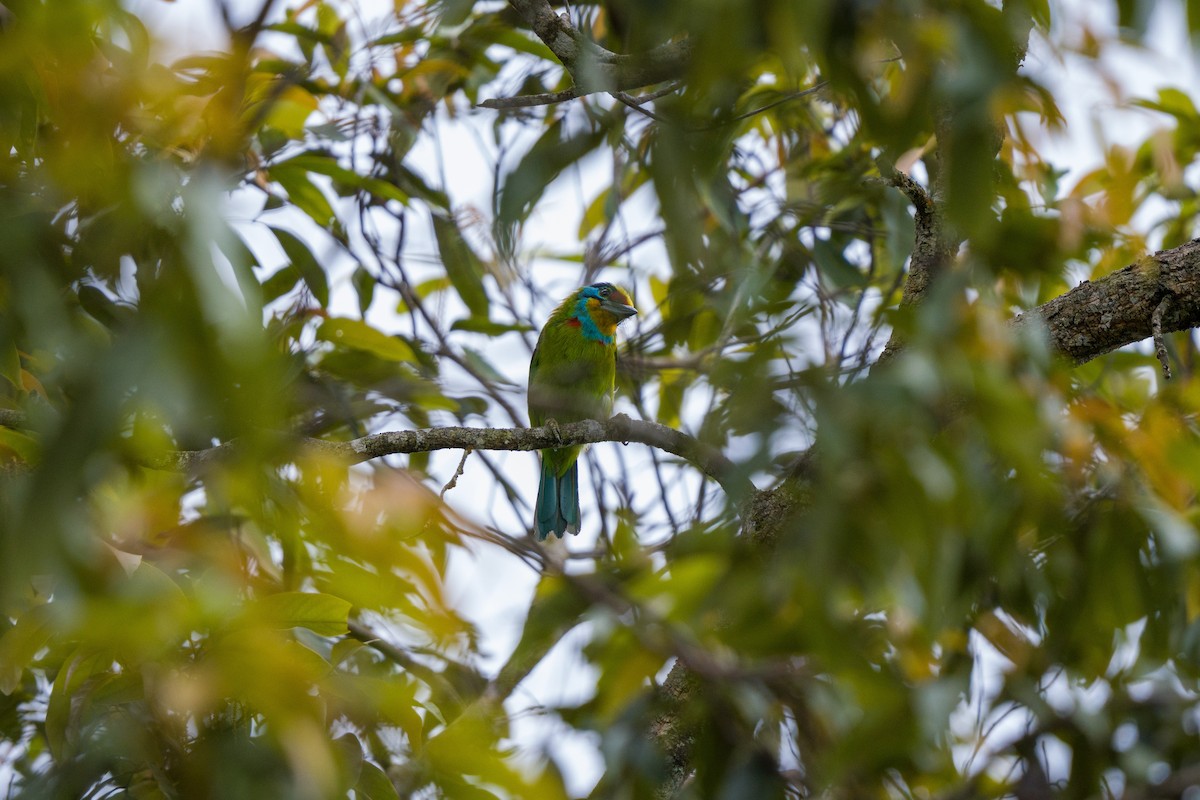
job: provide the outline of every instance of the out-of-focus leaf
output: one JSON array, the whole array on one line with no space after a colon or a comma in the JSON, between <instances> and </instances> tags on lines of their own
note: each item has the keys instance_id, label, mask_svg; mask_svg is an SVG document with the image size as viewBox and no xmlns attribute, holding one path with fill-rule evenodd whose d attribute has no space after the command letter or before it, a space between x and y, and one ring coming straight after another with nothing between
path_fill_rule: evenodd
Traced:
<instances>
[{"instance_id":1,"label":"out-of-focus leaf","mask_svg":"<svg viewBox=\"0 0 1200 800\"><path fill-rule=\"evenodd\" d=\"M392 781L380 767L369 761L363 761L358 781L354 788L356 794L367 800L399 800L399 796Z\"/></svg>"},{"instance_id":2,"label":"out-of-focus leaf","mask_svg":"<svg viewBox=\"0 0 1200 800\"><path fill-rule=\"evenodd\" d=\"M590 233L609 219L611 219L615 211L615 194L611 187L600 192L585 209L581 219L578 234L579 240L585 240Z\"/></svg>"},{"instance_id":3,"label":"out-of-focus leaf","mask_svg":"<svg viewBox=\"0 0 1200 800\"><path fill-rule=\"evenodd\" d=\"M293 265L289 263L275 272L262 283L262 291L264 302L268 303L277 299L293 289L303 278L299 270Z\"/></svg>"},{"instance_id":4,"label":"out-of-focus leaf","mask_svg":"<svg viewBox=\"0 0 1200 800\"><path fill-rule=\"evenodd\" d=\"M533 146L513 171L505 178L500 203L500 218L510 224L523 221L551 182L564 169L577 162L597 147L604 140L605 132L600 127L567 137L561 120L552 124Z\"/></svg>"},{"instance_id":5,"label":"out-of-focus leaf","mask_svg":"<svg viewBox=\"0 0 1200 800\"><path fill-rule=\"evenodd\" d=\"M522 632L521 638L509 660L501 669L496 681L498 688L503 692L511 691L566 633L580 622L580 616L589 604L581 593L573 590L561 577L545 576L539 583Z\"/></svg>"},{"instance_id":6,"label":"out-of-focus leaf","mask_svg":"<svg viewBox=\"0 0 1200 800\"><path fill-rule=\"evenodd\" d=\"M273 170L280 167L291 168L327 175L340 184L369 192L383 199L393 200L406 205L410 197L397 186L381 179L359 174L340 165L335 156L309 152L295 156L279 163Z\"/></svg>"},{"instance_id":7,"label":"out-of-focus leaf","mask_svg":"<svg viewBox=\"0 0 1200 800\"><path fill-rule=\"evenodd\" d=\"M0 427L0 453L9 452L25 463L31 464L39 460L40 446L37 440L28 435L5 427Z\"/></svg>"},{"instance_id":8,"label":"out-of-focus leaf","mask_svg":"<svg viewBox=\"0 0 1200 800\"><path fill-rule=\"evenodd\" d=\"M305 592L281 592L261 598L255 605L255 612L266 623L280 628L303 627L323 636L338 636L348 633L347 623L351 606L349 602L331 595Z\"/></svg>"},{"instance_id":9,"label":"out-of-focus leaf","mask_svg":"<svg viewBox=\"0 0 1200 800\"><path fill-rule=\"evenodd\" d=\"M468 775L477 777L485 783L520 791L524 782L514 768L503 759L496 748L499 721L486 706L475 705L455 719L441 732L426 743L423 756L437 772L450 779Z\"/></svg>"},{"instance_id":10,"label":"out-of-focus leaf","mask_svg":"<svg viewBox=\"0 0 1200 800\"><path fill-rule=\"evenodd\" d=\"M463 236L456 223L452 218L436 213L433 216L434 231L442 261L451 282L463 301L474 316L485 319L489 316L489 303L482 282L484 271L482 264Z\"/></svg>"},{"instance_id":11,"label":"out-of-focus leaf","mask_svg":"<svg viewBox=\"0 0 1200 800\"><path fill-rule=\"evenodd\" d=\"M823 277L830 281L833 286L839 289L864 287L866 278L861 269L849 263L845 257L844 253L829 240L817 239L813 247L813 255Z\"/></svg>"},{"instance_id":12,"label":"out-of-focus leaf","mask_svg":"<svg viewBox=\"0 0 1200 800\"><path fill-rule=\"evenodd\" d=\"M22 673L29 668L35 655L49 642L53 633L54 611L48 603L30 608L17 619L16 624L0 637L0 692L8 696L20 685Z\"/></svg>"},{"instance_id":13,"label":"out-of-focus leaf","mask_svg":"<svg viewBox=\"0 0 1200 800\"><path fill-rule=\"evenodd\" d=\"M338 782L345 788L356 786L359 782L364 762L362 745L357 737L352 733L345 733L332 741L333 751L336 753L339 769L342 774L342 780Z\"/></svg>"},{"instance_id":14,"label":"out-of-focus leaf","mask_svg":"<svg viewBox=\"0 0 1200 800\"><path fill-rule=\"evenodd\" d=\"M118 303L110 298L103 290L91 285L82 285L78 291L78 297L81 305L90 315L109 329L116 330L127 324L133 316L133 310L127 306Z\"/></svg>"},{"instance_id":15,"label":"out-of-focus leaf","mask_svg":"<svg viewBox=\"0 0 1200 800\"><path fill-rule=\"evenodd\" d=\"M512 332L528 332L534 330L531 326L520 323L502 323L483 318L473 316L457 320L451 325L451 330L460 330L485 334L492 337Z\"/></svg>"},{"instance_id":16,"label":"out-of-focus leaf","mask_svg":"<svg viewBox=\"0 0 1200 800\"><path fill-rule=\"evenodd\" d=\"M325 272L307 245L295 235L281 228L272 227L271 229L288 257L291 266L295 268L321 306L327 306L329 301L329 291L327 278Z\"/></svg>"},{"instance_id":17,"label":"out-of-focus leaf","mask_svg":"<svg viewBox=\"0 0 1200 800\"><path fill-rule=\"evenodd\" d=\"M494 384L511 384L512 382L507 379L497 370L492 365L483 354L473 349L463 347L463 354L464 358L476 372Z\"/></svg>"},{"instance_id":18,"label":"out-of-focus leaf","mask_svg":"<svg viewBox=\"0 0 1200 800\"><path fill-rule=\"evenodd\" d=\"M365 322L347 318L331 317L323 321L317 331L317 338L342 346L362 350L389 361L414 361L415 357L411 346L402 339L382 333Z\"/></svg>"},{"instance_id":19,"label":"out-of-focus leaf","mask_svg":"<svg viewBox=\"0 0 1200 800\"><path fill-rule=\"evenodd\" d=\"M372 302L376 285L376 280L369 272L360 265L355 270L352 276L352 281L357 295L360 314L365 316Z\"/></svg>"},{"instance_id":20,"label":"out-of-focus leaf","mask_svg":"<svg viewBox=\"0 0 1200 800\"><path fill-rule=\"evenodd\" d=\"M243 298L250 308L262 308L262 288L252 269L258 265L257 258L236 231L227 228L225 236L218 237L217 242L218 246L229 261Z\"/></svg>"},{"instance_id":21,"label":"out-of-focus leaf","mask_svg":"<svg viewBox=\"0 0 1200 800\"><path fill-rule=\"evenodd\" d=\"M20 355L14 342L8 345L0 345L0 376L6 379L13 387L22 388Z\"/></svg>"},{"instance_id":22,"label":"out-of-focus leaf","mask_svg":"<svg viewBox=\"0 0 1200 800\"><path fill-rule=\"evenodd\" d=\"M305 213L321 228L331 228L336 220L336 215L328 199L320 188L312 182L306 170L287 162L269 168L270 177L281 185L287 193L289 202Z\"/></svg>"},{"instance_id":23,"label":"out-of-focus leaf","mask_svg":"<svg viewBox=\"0 0 1200 800\"><path fill-rule=\"evenodd\" d=\"M267 101L270 105L265 123L285 134L290 139L303 139L305 123L318 108L318 99L301 87L292 84ZM274 92L273 87L265 91Z\"/></svg>"},{"instance_id":24,"label":"out-of-focus leaf","mask_svg":"<svg viewBox=\"0 0 1200 800\"><path fill-rule=\"evenodd\" d=\"M331 650L330 661L334 666L338 666L344 661L359 651L367 645L355 639L347 638L335 642Z\"/></svg>"}]
</instances>

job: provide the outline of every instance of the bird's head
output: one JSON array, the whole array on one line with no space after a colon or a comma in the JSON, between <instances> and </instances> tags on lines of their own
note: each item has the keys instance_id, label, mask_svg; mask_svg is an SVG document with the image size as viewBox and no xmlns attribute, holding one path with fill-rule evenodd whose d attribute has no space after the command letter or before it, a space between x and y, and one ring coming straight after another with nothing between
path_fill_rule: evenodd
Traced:
<instances>
[{"instance_id":1,"label":"bird's head","mask_svg":"<svg viewBox=\"0 0 1200 800\"><path fill-rule=\"evenodd\" d=\"M617 324L627 318L637 314L637 310L632 304L626 292L610 283L597 283L580 289L577 293L572 317L581 324L585 336L612 344Z\"/></svg>"}]
</instances>

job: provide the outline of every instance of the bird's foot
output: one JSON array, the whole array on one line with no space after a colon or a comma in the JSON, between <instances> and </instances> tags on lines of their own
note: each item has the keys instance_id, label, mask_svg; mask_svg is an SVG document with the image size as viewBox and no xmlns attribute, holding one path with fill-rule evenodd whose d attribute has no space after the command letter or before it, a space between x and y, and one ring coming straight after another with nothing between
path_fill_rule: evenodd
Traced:
<instances>
[{"instance_id":1,"label":"bird's foot","mask_svg":"<svg viewBox=\"0 0 1200 800\"><path fill-rule=\"evenodd\" d=\"M556 420L552 418L545 421L545 427L552 431L558 444L562 445L562 435L558 424Z\"/></svg>"}]
</instances>

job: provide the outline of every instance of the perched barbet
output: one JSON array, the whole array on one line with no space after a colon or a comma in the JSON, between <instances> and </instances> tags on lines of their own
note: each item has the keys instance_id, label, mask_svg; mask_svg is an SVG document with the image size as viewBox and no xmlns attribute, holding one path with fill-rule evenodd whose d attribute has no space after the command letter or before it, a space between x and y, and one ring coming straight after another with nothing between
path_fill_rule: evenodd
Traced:
<instances>
[{"instance_id":1,"label":"perched barbet","mask_svg":"<svg viewBox=\"0 0 1200 800\"><path fill-rule=\"evenodd\" d=\"M609 283L598 283L580 289L562 302L551 315L541 331L530 365L528 399L531 424L539 427L551 421L562 424L588 419L607 420L611 414L615 386L616 356L615 333L620 322L638 313L623 290ZM535 532L539 540L545 540L551 532L561 539L565 532L580 533L578 461L582 445L541 450L541 474L535 512Z\"/></svg>"}]
</instances>

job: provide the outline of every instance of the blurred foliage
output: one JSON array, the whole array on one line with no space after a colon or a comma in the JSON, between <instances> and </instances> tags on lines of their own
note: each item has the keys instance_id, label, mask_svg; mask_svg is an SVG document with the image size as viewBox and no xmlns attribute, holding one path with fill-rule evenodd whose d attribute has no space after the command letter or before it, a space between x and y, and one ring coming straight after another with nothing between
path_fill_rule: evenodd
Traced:
<instances>
[{"instance_id":1,"label":"blurred foliage","mask_svg":"<svg viewBox=\"0 0 1200 800\"><path fill-rule=\"evenodd\" d=\"M1064 9L1042 1L849 0L571 4L567 18L601 45L624 54L688 36L696 53L671 90L632 106L605 95L499 113L472 109L481 99L566 90L570 78L512 8L496 3L398 1L383 10L324 0L281 3L259 23L232 22L220 48L182 53L114 0L12 0L0 31L0 783L12 797L568 797L579 773L554 747L533 747L513 731L527 677L569 630L581 635L585 700L536 710L597 747L606 767L594 797L650 797L681 768L696 771L681 797L1006 795L1043 772L1080 795L1118 795L1195 774L1200 711L1200 538L1197 534L1200 386L1191 334L1170 340L1180 380L1160 386L1153 357L1134 347L1073 368L1007 328L1006 317L1196 234L1200 112L1187 92L1170 86L1136 102L1158 125L1138 146L1110 145L1100 163L1074 178L1044 155L1045 134L1064 125L1052 88L1016 66L1031 34L1044 50L1103 75L1112 48L1142 48L1154 8L1173 4L1107 2L1120 27L1062 33ZM620 404L725 450L759 486L774 550L739 536L738 512L689 464L591 451L593 535L547 553L527 541L528 487L493 453L462 462L492 489L459 498L451 468L425 453L351 468L304 446L303 437L344 440L388 427L524 424L523 373L535 332L555 301L602 271L635 289L642 315L621 357ZM451 565L487 550L538 573L519 644L507 655L456 606ZM918 310L896 311L915 232L910 201L885 179L894 164L922 181L965 246ZM578 247L543 246L539 214L563 203L563 186L577 193ZM463 173L462 128L481 143L490 200L464 202ZM188 473L153 468L167 453L237 443ZM908 343L899 357L867 373L892 328ZM817 441L817 456L801 471L795 457Z\"/></svg>"}]
</instances>

